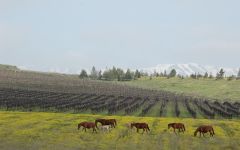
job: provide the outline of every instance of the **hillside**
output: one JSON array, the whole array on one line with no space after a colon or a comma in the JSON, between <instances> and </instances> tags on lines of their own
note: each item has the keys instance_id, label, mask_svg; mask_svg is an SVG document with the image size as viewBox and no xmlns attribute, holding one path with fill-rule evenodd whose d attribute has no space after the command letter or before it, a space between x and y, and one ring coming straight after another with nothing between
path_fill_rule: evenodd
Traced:
<instances>
[{"instance_id":1,"label":"hillside","mask_svg":"<svg viewBox=\"0 0 240 150\"><path fill-rule=\"evenodd\" d=\"M186 93L184 94L200 97L204 97L214 99L218 99L232 101L240 101L240 80L227 81L227 80L202 79L196 80L197 79L185 78L187 79L172 78L168 79L159 77L160 78L154 78L151 80L148 78L141 78L141 79L123 83L125 84L125 85L148 89L159 90L165 90L180 93Z\"/></svg>"},{"instance_id":2,"label":"hillside","mask_svg":"<svg viewBox=\"0 0 240 150\"><path fill-rule=\"evenodd\" d=\"M19 149L17 150L34 149L49 150L56 149L60 150L89 149L116 149L120 150L127 149L149 150L162 149L162 150L169 149L194 149L198 150L203 149L207 150L209 149L213 150L224 149L238 149L240 145L239 141L240 139L240 129L239 131L240 124L239 120L217 120L195 119L160 118L143 117L123 117L117 116L105 117L108 118L116 118L119 125L109 133L98 132L97 134L93 134L90 129L86 133L80 130L77 130L77 124L84 121L93 121L97 118L101 118L105 116L95 115L67 114L57 113L33 113L11 112L0 112L0 146L2 150ZM194 137L193 133L198 126L204 124L213 125L215 132L215 136L210 138L208 133L205 138ZM126 123L135 122L144 122L148 123L151 131L147 134L136 133L135 129L131 130L124 126ZM167 130L167 124L174 122L181 122L186 125L186 133L174 134L172 130Z\"/></svg>"},{"instance_id":3,"label":"hillside","mask_svg":"<svg viewBox=\"0 0 240 150\"><path fill-rule=\"evenodd\" d=\"M0 70L6 70L19 71L19 68L17 66L7 65L0 64Z\"/></svg>"}]
</instances>

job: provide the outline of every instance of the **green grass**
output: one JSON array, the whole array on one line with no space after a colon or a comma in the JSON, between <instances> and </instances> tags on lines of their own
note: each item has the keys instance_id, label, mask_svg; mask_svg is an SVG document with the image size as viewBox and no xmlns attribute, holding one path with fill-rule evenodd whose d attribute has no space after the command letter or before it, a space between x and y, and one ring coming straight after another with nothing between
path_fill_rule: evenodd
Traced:
<instances>
[{"instance_id":1,"label":"green grass","mask_svg":"<svg viewBox=\"0 0 240 150\"><path fill-rule=\"evenodd\" d=\"M142 88L158 90L162 90L171 91L179 93L184 93L188 95L204 97L215 99L225 100L226 99L234 101L240 101L240 80L236 80L228 81L226 79L222 80L208 79L197 79L199 80L188 78L184 79L174 78L166 79L168 78L158 77L159 78L154 78L151 80L148 78L142 78L137 80L121 83L123 84Z\"/></svg>"},{"instance_id":2,"label":"green grass","mask_svg":"<svg viewBox=\"0 0 240 150\"><path fill-rule=\"evenodd\" d=\"M205 149L239 149L240 145L239 141L240 139L240 120L218 120L196 119L192 119L186 118L182 119L176 118L163 118L141 117L119 116L84 115L80 114L48 113L44 113L34 112L30 113L18 112L10 112L0 111L0 150L9 150L16 149L20 150L24 149L45 150L53 150L51 149L66 150L97 149L135 149L142 150L150 149L148 150L161 149L194 149L198 150ZM117 128L112 130L111 133L104 133L98 132L97 134L93 134L90 130L85 133L77 129L77 123L84 121L93 121L97 118L116 118L118 122ZM195 128L202 124L210 124L214 126L216 136L212 138L208 136L204 138L194 137L193 134ZM136 133L136 131L127 129L124 125L125 124L133 121L138 122L146 122L150 125L151 132L147 134ZM185 133L176 135L171 130L167 130L167 124L171 122L181 122L185 124L187 129Z\"/></svg>"}]
</instances>

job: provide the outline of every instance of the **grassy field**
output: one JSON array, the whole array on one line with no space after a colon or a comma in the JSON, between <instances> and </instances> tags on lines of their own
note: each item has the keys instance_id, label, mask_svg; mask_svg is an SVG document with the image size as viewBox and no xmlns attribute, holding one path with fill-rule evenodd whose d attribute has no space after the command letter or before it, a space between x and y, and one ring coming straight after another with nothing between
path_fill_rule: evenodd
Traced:
<instances>
[{"instance_id":1,"label":"grassy field","mask_svg":"<svg viewBox=\"0 0 240 150\"><path fill-rule=\"evenodd\" d=\"M88 115L75 114L53 113L45 113L35 112L31 113L17 112L10 112L0 111L0 150L25 149L32 149L37 150L39 149L48 150L79 149L89 149L87 150L95 149L141 149L145 150L147 149L151 150L158 149L193 149L197 150L208 149L239 149L240 145L239 141L240 139L240 120L215 120L197 119L161 118L146 117L114 116ZM92 131L83 132L77 129L77 124L82 121L93 121L97 118L103 118L116 118L118 122L118 126L109 133L103 133L99 132L93 135ZM216 136L212 138L208 136L204 138L194 137L193 133L196 127L203 124L209 124L214 126ZM136 133L135 130L129 130L123 125L132 121L139 122L147 122L150 126L151 132L147 134ZM181 122L185 124L187 129L185 133L176 135L171 130L167 130L167 124L171 122Z\"/></svg>"},{"instance_id":2,"label":"grassy field","mask_svg":"<svg viewBox=\"0 0 240 150\"><path fill-rule=\"evenodd\" d=\"M160 90L164 90L176 92L180 93L184 93L189 95L205 97L215 99L219 99L223 100L225 99L235 101L240 101L240 80L236 80L228 81L226 79L222 80L208 79L197 79L199 80L188 78L184 79L174 78L166 79L168 78L159 77L158 78L154 78L151 80L148 78L141 78L141 79L128 82L125 82L122 84L138 87L149 89Z\"/></svg>"}]
</instances>

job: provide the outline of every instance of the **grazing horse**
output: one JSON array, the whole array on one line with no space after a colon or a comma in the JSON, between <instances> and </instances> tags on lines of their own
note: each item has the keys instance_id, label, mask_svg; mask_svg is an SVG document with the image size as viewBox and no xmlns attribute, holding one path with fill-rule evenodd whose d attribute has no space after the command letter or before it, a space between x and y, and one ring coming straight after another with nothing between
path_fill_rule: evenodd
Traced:
<instances>
[{"instance_id":1,"label":"grazing horse","mask_svg":"<svg viewBox=\"0 0 240 150\"><path fill-rule=\"evenodd\" d=\"M97 132L95 127L96 127L95 123L93 122L82 122L78 124L78 131L81 127L82 125L83 129L83 131L84 129L86 133L86 129L88 129L92 128L93 130L93 132Z\"/></svg>"},{"instance_id":2,"label":"grazing horse","mask_svg":"<svg viewBox=\"0 0 240 150\"><path fill-rule=\"evenodd\" d=\"M183 132L184 134L185 128L185 127L183 123L169 123L168 125L168 129L170 129L172 127L173 128L175 133L176 133L175 130L176 129L178 129L178 132Z\"/></svg>"},{"instance_id":3,"label":"grazing horse","mask_svg":"<svg viewBox=\"0 0 240 150\"><path fill-rule=\"evenodd\" d=\"M213 137L214 133L215 135L214 130L212 126L205 125L201 125L203 126L199 126L194 133L194 136L197 136L197 133L200 132L200 138L202 133L205 138L205 135L204 134L208 132L211 134L209 135Z\"/></svg>"},{"instance_id":4,"label":"grazing horse","mask_svg":"<svg viewBox=\"0 0 240 150\"><path fill-rule=\"evenodd\" d=\"M146 132L150 131L149 127L147 123L131 123L131 128L136 127L137 128L137 132L139 132L139 129L143 129L143 134L145 130Z\"/></svg>"},{"instance_id":5,"label":"grazing horse","mask_svg":"<svg viewBox=\"0 0 240 150\"><path fill-rule=\"evenodd\" d=\"M111 125L103 125L99 127L100 130L104 132L110 132L111 130Z\"/></svg>"},{"instance_id":6,"label":"grazing horse","mask_svg":"<svg viewBox=\"0 0 240 150\"><path fill-rule=\"evenodd\" d=\"M95 122L96 127L98 128L97 125L98 122L102 124L100 125L112 125L110 126L115 128L117 124L117 123L116 119L96 119Z\"/></svg>"}]
</instances>

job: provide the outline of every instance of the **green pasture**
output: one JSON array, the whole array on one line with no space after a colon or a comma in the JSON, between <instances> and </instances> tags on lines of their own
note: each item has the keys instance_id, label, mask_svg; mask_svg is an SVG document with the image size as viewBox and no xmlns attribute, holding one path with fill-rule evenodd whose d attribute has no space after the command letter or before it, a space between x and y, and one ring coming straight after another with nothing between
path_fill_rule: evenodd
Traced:
<instances>
[{"instance_id":1,"label":"green pasture","mask_svg":"<svg viewBox=\"0 0 240 150\"><path fill-rule=\"evenodd\" d=\"M131 150L135 149L142 150L177 149L184 150L189 149L200 150L204 149L205 150L209 149L213 150L226 149L239 149L240 145L240 120L215 120L199 119L181 118L183 119L175 118L165 118L121 116L106 116L96 115L76 114L62 113L18 112L12 112L0 111L0 150L10 150L14 149L21 150L26 150L30 149L39 150L78 150L85 149L89 150L104 149ZM109 133L103 133L98 131L97 135L90 130L86 132L77 129L77 123L84 121L93 121L97 118L116 118L118 122L118 126ZM215 137L209 137L208 135L204 138L194 137L193 132L198 126L204 124L213 125L216 134ZM136 129L130 130L124 125L131 122L144 122L148 123L151 130L150 133L136 133ZM174 134L172 131L167 129L167 124L173 122L181 122L185 124L187 132L179 134Z\"/></svg>"}]
</instances>

